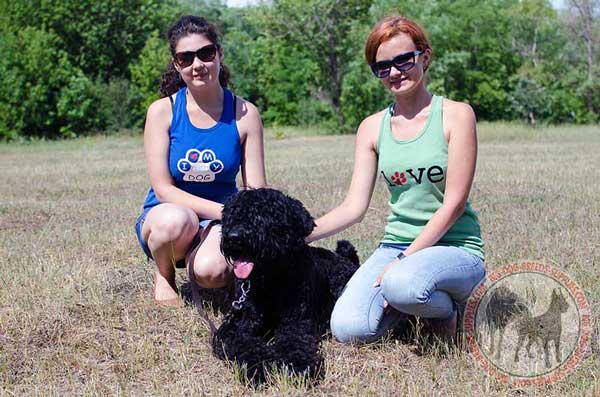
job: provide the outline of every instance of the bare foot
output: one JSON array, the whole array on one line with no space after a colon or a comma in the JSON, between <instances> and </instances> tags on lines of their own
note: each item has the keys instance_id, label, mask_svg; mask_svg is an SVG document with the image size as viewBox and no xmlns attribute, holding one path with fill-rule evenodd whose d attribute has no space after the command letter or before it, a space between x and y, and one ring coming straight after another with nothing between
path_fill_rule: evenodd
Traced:
<instances>
[{"instance_id":1,"label":"bare foot","mask_svg":"<svg viewBox=\"0 0 600 397\"><path fill-rule=\"evenodd\" d=\"M184 302L179 298L173 298L175 299L161 300L156 300L155 298L155 303L160 306L162 307L166 307L181 308L185 306Z\"/></svg>"},{"instance_id":2,"label":"bare foot","mask_svg":"<svg viewBox=\"0 0 600 397\"><path fill-rule=\"evenodd\" d=\"M176 286L171 284L156 270L155 276L155 280L154 299L157 304L161 306L174 307L183 307L183 303L178 294Z\"/></svg>"}]
</instances>

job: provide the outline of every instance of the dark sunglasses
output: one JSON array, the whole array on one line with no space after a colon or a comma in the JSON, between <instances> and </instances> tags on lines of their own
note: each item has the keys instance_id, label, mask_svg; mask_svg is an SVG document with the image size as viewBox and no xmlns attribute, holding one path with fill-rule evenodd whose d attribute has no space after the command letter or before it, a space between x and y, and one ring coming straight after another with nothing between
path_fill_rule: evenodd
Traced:
<instances>
[{"instance_id":1,"label":"dark sunglasses","mask_svg":"<svg viewBox=\"0 0 600 397\"><path fill-rule=\"evenodd\" d=\"M182 68L186 68L193 64L195 57L198 57L201 61L205 62L209 62L213 61L216 55L217 51L217 45L211 44L194 51L179 52L175 54L174 58L178 65Z\"/></svg>"},{"instance_id":2,"label":"dark sunglasses","mask_svg":"<svg viewBox=\"0 0 600 397\"><path fill-rule=\"evenodd\" d=\"M385 60L377 62L371 64L370 67L375 76L379 78L384 78L389 76L392 66L401 72L407 72L412 69L415 65L415 60L416 56L422 54L423 52L419 50L408 52L399 55L390 60Z\"/></svg>"}]
</instances>

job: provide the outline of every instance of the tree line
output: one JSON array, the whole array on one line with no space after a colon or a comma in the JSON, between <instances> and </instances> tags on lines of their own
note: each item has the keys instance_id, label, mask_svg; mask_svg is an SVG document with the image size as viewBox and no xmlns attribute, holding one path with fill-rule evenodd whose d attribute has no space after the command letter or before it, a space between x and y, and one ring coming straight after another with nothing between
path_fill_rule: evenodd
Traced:
<instances>
[{"instance_id":1,"label":"tree line","mask_svg":"<svg viewBox=\"0 0 600 397\"><path fill-rule=\"evenodd\" d=\"M366 115L383 108L391 99L364 62L364 43L371 26L383 16L396 12L416 20L426 28L432 46L434 59L428 71L428 85L432 93L471 103L480 120L522 120L529 123L597 123L600 119L600 0L566 0L564 9L558 10L547 0L273 0L242 8L228 8L222 0L96 0L88 3L78 0L0 0L0 121L0 138L6 140L35 137L55 138L128 128L139 128L143 123L147 106L158 97L158 83L170 57L164 32L182 14L202 15L217 25L223 34L224 60L232 72L232 90L258 106L266 125L318 125L327 133L351 133Z\"/></svg>"}]
</instances>

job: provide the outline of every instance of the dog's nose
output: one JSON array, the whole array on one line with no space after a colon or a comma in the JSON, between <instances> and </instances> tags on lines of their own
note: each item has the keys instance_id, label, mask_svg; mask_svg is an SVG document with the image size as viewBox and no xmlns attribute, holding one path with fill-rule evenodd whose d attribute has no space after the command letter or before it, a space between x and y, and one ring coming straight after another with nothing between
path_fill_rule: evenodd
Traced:
<instances>
[{"instance_id":1,"label":"dog's nose","mask_svg":"<svg viewBox=\"0 0 600 397\"><path fill-rule=\"evenodd\" d=\"M243 241L243 233L238 229L232 229L228 231L224 237L230 246L239 247Z\"/></svg>"}]
</instances>

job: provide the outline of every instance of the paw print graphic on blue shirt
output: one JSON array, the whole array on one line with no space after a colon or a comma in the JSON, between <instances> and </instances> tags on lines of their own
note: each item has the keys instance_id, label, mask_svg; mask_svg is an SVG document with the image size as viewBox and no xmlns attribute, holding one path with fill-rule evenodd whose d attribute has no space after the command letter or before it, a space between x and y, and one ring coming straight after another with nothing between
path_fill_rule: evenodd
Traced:
<instances>
[{"instance_id":1,"label":"paw print graphic on blue shirt","mask_svg":"<svg viewBox=\"0 0 600 397\"><path fill-rule=\"evenodd\" d=\"M184 157L177 162L177 169L184 174L183 179L184 181L193 182L211 182L215 180L215 175L221 172L224 167L223 162L217 159L215 154L212 150L208 149L201 151L197 149L189 149Z\"/></svg>"}]
</instances>

